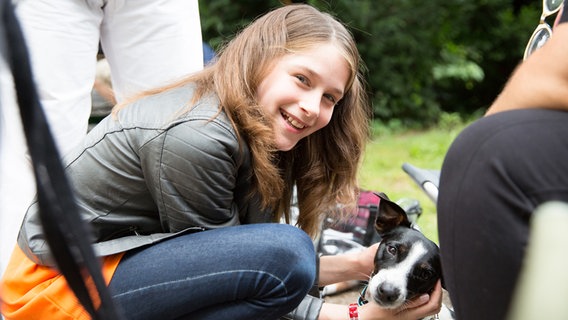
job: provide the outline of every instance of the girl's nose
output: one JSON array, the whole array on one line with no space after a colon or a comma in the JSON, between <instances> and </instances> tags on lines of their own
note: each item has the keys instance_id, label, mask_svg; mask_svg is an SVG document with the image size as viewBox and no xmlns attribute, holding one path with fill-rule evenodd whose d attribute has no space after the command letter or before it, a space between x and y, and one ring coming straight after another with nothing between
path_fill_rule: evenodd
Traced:
<instances>
[{"instance_id":1,"label":"girl's nose","mask_svg":"<svg viewBox=\"0 0 568 320\"><path fill-rule=\"evenodd\" d=\"M311 100L307 100L301 101L299 105L301 110L309 117L311 118L315 118L319 117L320 108L319 103L319 99L309 99Z\"/></svg>"}]
</instances>

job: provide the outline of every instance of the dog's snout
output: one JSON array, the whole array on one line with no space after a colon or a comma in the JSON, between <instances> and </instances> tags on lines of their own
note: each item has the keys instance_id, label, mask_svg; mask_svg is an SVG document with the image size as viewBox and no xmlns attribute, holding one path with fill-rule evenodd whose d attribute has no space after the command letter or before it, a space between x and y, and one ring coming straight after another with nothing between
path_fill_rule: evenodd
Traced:
<instances>
[{"instance_id":1,"label":"dog's snout","mask_svg":"<svg viewBox=\"0 0 568 320\"><path fill-rule=\"evenodd\" d=\"M387 282L386 282L382 284L378 287L377 294L379 300L385 303L392 303L398 299L400 295L400 289L397 287Z\"/></svg>"}]
</instances>

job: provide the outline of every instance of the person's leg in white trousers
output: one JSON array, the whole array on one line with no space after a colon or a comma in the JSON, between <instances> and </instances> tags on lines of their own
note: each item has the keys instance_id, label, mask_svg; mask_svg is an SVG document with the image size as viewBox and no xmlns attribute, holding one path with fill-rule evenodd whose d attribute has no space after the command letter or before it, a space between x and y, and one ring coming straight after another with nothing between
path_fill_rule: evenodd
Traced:
<instances>
[{"instance_id":1,"label":"person's leg in white trousers","mask_svg":"<svg viewBox=\"0 0 568 320\"><path fill-rule=\"evenodd\" d=\"M87 133L88 121L91 111L91 93L96 73L96 58L100 42L111 69L111 77L118 102L143 90L166 84L203 68L202 38L197 0L20 0L16 2L16 13L25 36L32 64L32 71L41 102L57 145L62 156L79 144ZM17 107L13 98L11 102L3 102L0 154L0 275L4 269L15 243L20 224L26 209L35 194L35 186ZM2 88L2 100L10 100ZM8 84L12 79L3 78ZM12 85L2 85L8 88Z\"/></svg>"}]
</instances>

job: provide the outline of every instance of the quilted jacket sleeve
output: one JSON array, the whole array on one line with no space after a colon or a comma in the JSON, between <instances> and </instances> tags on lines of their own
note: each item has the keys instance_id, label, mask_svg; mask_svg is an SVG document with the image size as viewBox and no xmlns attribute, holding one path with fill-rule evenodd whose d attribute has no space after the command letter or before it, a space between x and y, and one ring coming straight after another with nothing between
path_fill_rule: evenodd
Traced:
<instances>
[{"instance_id":1,"label":"quilted jacket sleeve","mask_svg":"<svg viewBox=\"0 0 568 320\"><path fill-rule=\"evenodd\" d=\"M210 116L194 116L191 120L187 120L172 126L146 146L147 150L143 154L142 166L149 182L148 185L159 209L162 226L165 232L176 232L192 226L199 226L207 228L215 228L239 224L239 210L246 210L246 205L238 190L248 190L248 174L241 172L241 152L235 135L231 127L227 123L216 118L212 120Z\"/></svg>"}]
</instances>

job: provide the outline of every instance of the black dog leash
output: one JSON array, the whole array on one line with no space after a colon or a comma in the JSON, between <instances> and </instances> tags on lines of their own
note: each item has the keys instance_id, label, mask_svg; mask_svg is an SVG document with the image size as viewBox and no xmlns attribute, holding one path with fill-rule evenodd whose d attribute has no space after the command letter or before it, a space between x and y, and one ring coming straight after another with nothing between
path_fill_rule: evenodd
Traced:
<instances>
[{"instance_id":1,"label":"black dog leash","mask_svg":"<svg viewBox=\"0 0 568 320\"><path fill-rule=\"evenodd\" d=\"M64 174L62 164L37 95L32 76L30 62L23 35L15 14L11 0L2 0L0 8L1 23L0 48L7 61L13 76L22 122L34 169L41 220L47 242L52 252L59 270L63 275L80 302L93 319L117 320L121 318L106 287L100 268L101 266L86 236L89 234L87 227L80 218L69 184ZM87 286L87 282L94 283L94 288Z\"/></svg>"}]
</instances>

